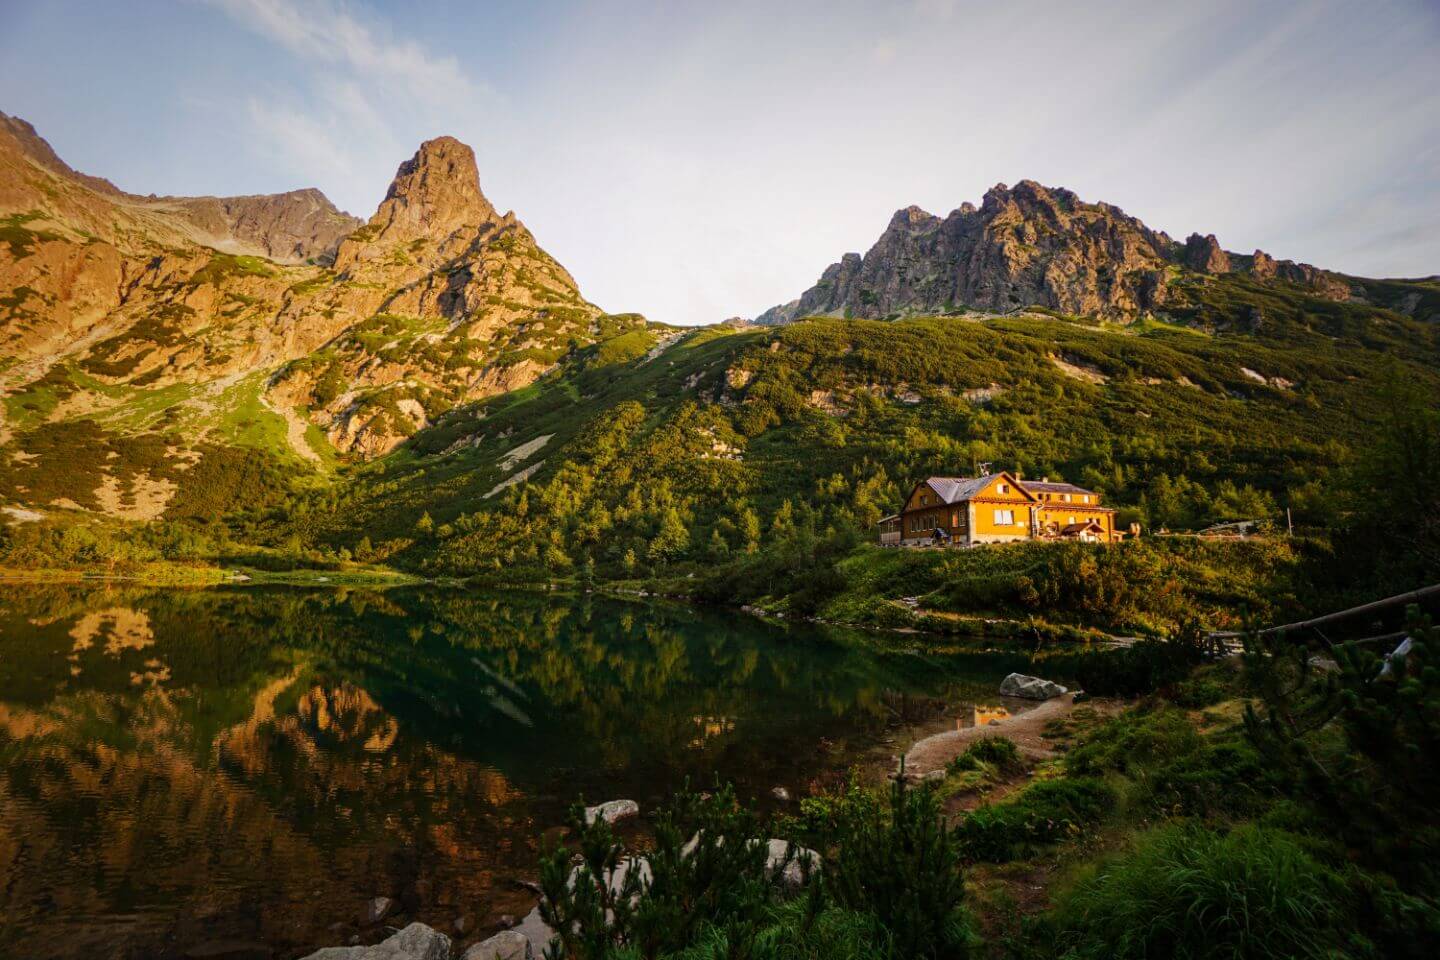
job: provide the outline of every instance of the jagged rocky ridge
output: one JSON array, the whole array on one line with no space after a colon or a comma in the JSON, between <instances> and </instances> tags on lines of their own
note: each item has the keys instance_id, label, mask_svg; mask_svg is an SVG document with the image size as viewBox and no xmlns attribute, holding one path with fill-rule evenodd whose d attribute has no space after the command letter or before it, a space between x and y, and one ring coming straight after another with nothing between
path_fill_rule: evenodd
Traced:
<instances>
[{"instance_id":1,"label":"jagged rocky ridge","mask_svg":"<svg viewBox=\"0 0 1440 960\"><path fill-rule=\"evenodd\" d=\"M1001 183L987 192L979 208L966 202L943 219L914 206L899 210L867 254L849 253L826 269L817 283L794 301L772 308L755 319L758 324L782 324L804 316L831 315L871 318L972 309L997 313L1038 306L1074 315L1126 318L1163 311L1171 299L1173 282L1182 271L1205 274L1246 271L1257 278L1305 284L1327 298L1347 299L1352 291L1344 278L1304 264L1276 260L1257 250L1250 258L1226 253L1213 236L1192 235L1182 245L1109 204L1082 202L1073 192L1024 179L1011 188Z\"/></svg>"},{"instance_id":2,"label":"jagged rocky ridge","mask_svg":"<svg viewBox=\"0 0 1440 960\"><path fill-rule=\"evenodd\" d=\"M217 198L137 197L67 166L27 122L0 115L0 351L0 390L22 414L7 417L0 405L0 445L37 425L83 416L123 421L127 430L158 429L161 419L131 415L131 404L157 389L176 388L163 425L201 436L257 403L284 417L293 455L313 460L320 456L306 432L315 425L338 451L367 457L385 453L453 405L528 384L576 347L645 322L636 315L609 316L581 296L572 277L542 250L514 213L500 214L482 194L472 150L449 136L426 142L401 168L375 215L362 226L313 189L268 196Z\"/></svg>"}]
</instances>

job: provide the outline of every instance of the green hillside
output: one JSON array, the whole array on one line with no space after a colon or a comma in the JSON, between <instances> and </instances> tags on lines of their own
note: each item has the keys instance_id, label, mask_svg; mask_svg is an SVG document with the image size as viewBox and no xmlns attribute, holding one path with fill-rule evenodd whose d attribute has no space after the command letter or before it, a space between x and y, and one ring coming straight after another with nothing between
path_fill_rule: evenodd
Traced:
<instances>
[{"instance_id":1,"label":"green hillside","mask_svg":"<svg viewBox=\"0 0 1440 960\"><path fill-rule=\"evenodd\" d=\"M745 563L799 537L827 556L846 556L919 476L971 472L979 462L1033 476L1061 476L1095 489L1145 530L1185 530L1241 517L1279 521L1287 507L1301 531L1321 538L1287 550L1314 553L1348 510L1345 480L1383 434L1397 384L1429 397L1440 396L1435 326L1383 309L1317 300L1298 290L1227 279L1211 282L1185 324L1144 321L1123 327L1037 313L1000 317L963 315L882 321L814 319L774 329L704 328L653 354L654 333L636 331L589 349L561 371L523 390L454 411L389 458L366 465L256 521L254 535L277 545L297 539L306 548L438 574L531 579L681 579L760 575ZM521 473L528 481L495 489Z\"/></svg>"},{"instance_id":2,"label":"green hillside","mask_svg":"<svg viewBox=\"0 0 1440 960\"><path fill-rule=\"evenodd\" d=\"M526 388L451 410L390 455L367 464L304 464L282 457L284 423L257 402L247 380L202 407L212 439L197 466L175 473L182 494L159 522L119 526L91 519L83 536L64 529L69 519L9 527L5 563L17 567L163 558L321 565L380 563L430 575L475 576L512 582L611 581L806 614L882 623L907 618L890 600L920 596L922 612L1023 618L1034 614L1113 629L1164 630L1191 613L1215 620L1304 610L1325 591L1364 591L1339 554L1365 546L1407 577L1434 570L1435 557L1403 546L1404 535L1433 538L1433 524L1358 523L1368 510L1433 516L1434 484L1395 484L1367 475L1396 457L1420 457L1402 469L1434 476L1434 455L1392 448L1433 442L1439 327L1387 308L1326 300L1290 284L1259 284L1239 275L1198 281L1170 317L1120 325L1033 311L1001 316L971 313L881 321L816 318L781 327L634 328L571 353L555 370ZM969 473L986 463L1031 477L1063 477L1096 490L1147 536L1120 549L1007 548L966 559L930 552L900 559L864 545L918 477ZM89 490L100 461L81 451L103 448L110 469L153 456L195 407L155 408L138 396L88 418L51 424L14 416L28 441L56 454L14 464L2 481L55 492ZM1283 526L1287 508L1300 536L1246 547L1150 536L1241 518ZM1352 493L1363 480L1380 491L1362 501ZM1421 440L1393 440L1400 429L1421 430ZM16 415L43 397L13 400ZM79 372L57 367L56 386Z\"/></svg>"}]
</instances>

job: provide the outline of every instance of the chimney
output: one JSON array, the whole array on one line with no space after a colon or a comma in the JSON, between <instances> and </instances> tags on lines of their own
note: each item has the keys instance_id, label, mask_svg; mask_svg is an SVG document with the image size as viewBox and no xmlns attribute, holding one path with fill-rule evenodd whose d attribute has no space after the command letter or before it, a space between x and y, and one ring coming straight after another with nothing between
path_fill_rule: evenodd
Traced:
<instances>
[{"instance_id":1,"label":"chimney","mask_svg":"<svg viewBox=\"0 0 1440 960\"><path fill-rule=\"evenodd\" d=\"M1048 483L1049 481L1048 475L1044 476L1042 476L1041 481L1043 483Z\"/></svg>"}]
</instances>

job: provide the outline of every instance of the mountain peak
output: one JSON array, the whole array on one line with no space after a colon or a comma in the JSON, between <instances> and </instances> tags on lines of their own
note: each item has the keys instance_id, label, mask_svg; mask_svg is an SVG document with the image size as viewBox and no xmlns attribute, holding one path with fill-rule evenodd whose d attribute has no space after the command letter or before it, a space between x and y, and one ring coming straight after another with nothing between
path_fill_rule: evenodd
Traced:
<instances>
[{"instance_id":1,"label":"mountain peak","mask_svg":"<svg viewBox=\"0 0 1440 960\"><path fill-rule=\"evenodd\" d=\"M462 226L475 226L493 221L498 213L481 192L475 154L469 146L450 136L443 136L423 142L414 156L400 165L385 198L370 223L381 228L381 235L395 234L401 239L419 236L443 236Z\"/></svg>"}]
</instances>

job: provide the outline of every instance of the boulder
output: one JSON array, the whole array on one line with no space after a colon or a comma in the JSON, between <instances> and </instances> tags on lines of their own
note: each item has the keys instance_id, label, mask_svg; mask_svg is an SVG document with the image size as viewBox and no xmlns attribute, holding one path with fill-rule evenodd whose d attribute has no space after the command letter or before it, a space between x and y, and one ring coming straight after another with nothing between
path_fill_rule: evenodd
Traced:
<instances>
[{"instance_id":1,"label":"boulder","mask_svg":"<svg viewBox=\"0 0 1440 960\"><path fill-rule=\"evenodd\" d=\"M451 939L424 924L415 922L380 943L369 946L327 947L306 956L303 960L450 960Z\"/></svg>"},{"instance_id":2,"label":"boulder","mask_svg":"<svg viewBox=\"0 0 1440 960\"><path fill-rule=\"evenodd\" d=\"M546 924L541 916L540 907L537 905L521 920L519 924L507 933L514 933L524 937L530 945L535 956L541 956L555 936L555 931Z\"/></svg>"},{"instance_id":3,"label":"boulder","mask_svg":"<svg viewBox=\"0 0 1440 960\"><path fill-rule=\"evenodd\" d=\"M811 872L819 869L821 857L814 851L794 844L793 850L794 855L785 866L779 878L780 885L788 891L798 890L805 883L805 872L800 861L808 858ZM774 871L781 863L785 863L791 845L789 841L771 838L767 842L767 870Z\"/></svg>"},{"instance_id":4,"label":"boulder","mask_svg":"<svg viewBox=\"0 0 1440 960\"><path fill-rule=\"evenodd\" d=\"M620 820L639 815L639 806L634 800L622 799L607 802L586 808L584 814L586 823L590 824L600 819L608 823L614 823Z\"/></svg>"},{"instance_id":5,"label":"boulder","mask_svg":"<svg viewBox=\"0 0 1440 960\"><path fill-rule=\"evenodd\" d=\"M506 930L468 948L462 956L462 960L534 960L536 954L530 940L523 934L514 930Z\"/></svg>"},{"instance_id":6,"label":"boulder","mask_svg":"<svg viewBox=\"0 0 1440 960\"><path fill-rule=\"evenodd\" d=\"M787 803L791 800L791 796L788 790L782 786L775 786L771 792L775 799Z\"/></svg>"},{"instance_id":7,"label":"boulder","mask_svg":"<svg viewBox=\"0 0 1440 960\"><path fill-rule=\"evenodd\" d=\"M1016 673L1012 673L1003 679L999 689L999 695L1037 700L1047 700L1067 693L1067 688L1053 682Z\"/></svg>"}]
</instances>

